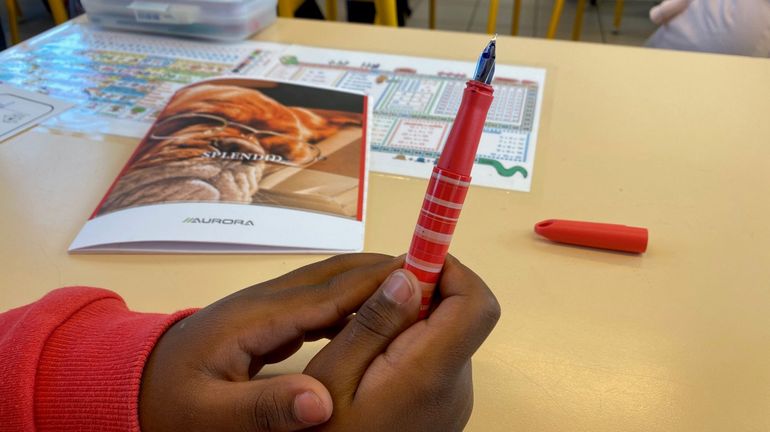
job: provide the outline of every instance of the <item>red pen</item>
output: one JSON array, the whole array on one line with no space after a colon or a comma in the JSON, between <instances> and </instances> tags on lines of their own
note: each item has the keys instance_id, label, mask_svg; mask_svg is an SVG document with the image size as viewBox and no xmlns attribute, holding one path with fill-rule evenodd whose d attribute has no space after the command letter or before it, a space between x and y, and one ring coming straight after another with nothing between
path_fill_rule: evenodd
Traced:
<instances>
[{"instance_id":1,"label":"red pen","mask_svg":"<svg viewBox=\"0 0 770 432\"><path fill-rule=\"evenodd\" d=\"M438 281L445 259L471 180L471 172L488 111L493 99L493 89L490 84L494 74L496 41L494 37L485 48L480 57L473 78L467 82L459 109L448 138L430 178L404 267L415 275L421 283L422 299L419 316L424 319L428 313L433 292Z\"/></svg>"}]
</instances>

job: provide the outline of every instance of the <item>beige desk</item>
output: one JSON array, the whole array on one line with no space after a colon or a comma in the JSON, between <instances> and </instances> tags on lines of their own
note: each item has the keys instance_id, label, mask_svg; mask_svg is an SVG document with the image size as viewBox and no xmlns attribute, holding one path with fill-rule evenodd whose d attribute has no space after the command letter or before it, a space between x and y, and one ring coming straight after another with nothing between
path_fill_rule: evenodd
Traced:
<instances>
[{"instance_id":1,"label":"beige desk","mask_svg":"<svg viewBox=\"0 0 770 432\"><path fill-rule=\"evenodd\" d=\"M499 44L498 62L546 67L548 72L532 192L520 194L475 187L469 198L451 250L486 279L503 305L503 318L475 358L476 404L469 431L770 431L770 119L770 60L691 54L503 37ZM317 260L319 256L68 256L65 250L136 144L127 139L92 140L48 133L40 128L0 145L0 309L22 305L62 285L80 284L107 287L120 293L137 310L161 311L206 304L240 288ZM485 36L298 21L280 21L258 39L331 47L472 60L484 42ZM426 181L374 174L370 183L366 249L400 255L407 248ZM534 237L531 226L539 220L556 217L616 222L649 227L651 234L649 251L643 257L553 245ZM288 368L300 368L313 351L309 347Z\"/></svg>"}]
</instances>

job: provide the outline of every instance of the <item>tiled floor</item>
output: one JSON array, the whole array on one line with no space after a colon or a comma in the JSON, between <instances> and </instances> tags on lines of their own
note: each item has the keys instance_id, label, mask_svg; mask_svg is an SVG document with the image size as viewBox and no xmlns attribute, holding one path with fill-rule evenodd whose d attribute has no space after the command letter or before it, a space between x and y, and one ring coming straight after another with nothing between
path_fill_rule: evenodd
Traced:
<instances>
[{"instance_id":1,"label":"tiled floor","mask_svg":"<svg viewBox=\"0 0 770 432\"><path fill-rule=\"evenodd\" d=\"M653 0L626 0L621 27L617 35L613 31L613 21L615 0L598 0L596 7L588 5L585 12L581 40L591 42L630 45L642 45L655 29L648 17L648 11L657 2ZM486 32L489 0L436 0L436 25L438 29L454 31ZM533 37L545 37L550 17L553 0L522 0L522 6L519 35ZM54 25L44 7L41 0L20 0L24 14L24 19L20 26L20 31L24 40ZM408 27L427 28L429 0L409 0L414 14L406 21ZM567 0L563 9L557 35L558 39L570 39L577 0ZM513 0L499 0L499 6L496 31L501 34L508 34L511 30ZM4 6L0 11L7 37L7 19ZM340 19L344 19L344 0L339 0ZM325 1L317 1L323 7Z\"/></svg>"}]
</instances>

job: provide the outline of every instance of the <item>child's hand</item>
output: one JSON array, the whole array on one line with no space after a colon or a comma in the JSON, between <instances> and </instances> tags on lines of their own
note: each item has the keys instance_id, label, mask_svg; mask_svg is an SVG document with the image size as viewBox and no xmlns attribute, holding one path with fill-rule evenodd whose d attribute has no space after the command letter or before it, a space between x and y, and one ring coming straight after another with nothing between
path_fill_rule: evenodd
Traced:
<instances>
[{"instance_id":1,"label":"child's hand","mask_svg":"<svg viewBox=\"0 0 770 432\"><path fill-rule=\"evenodd\" d=\"M415 323L419 307L420 292L416 279L408 272L399 269L361 308L348 324L309 364L304 373L318 378L329 390L334 400L334 412L328 423L318 426L318 430L383 432L390 431L454 431L462 429L470 416L473 404L471 357L492 330L500 315L500 308L493 294L479 277L453 257L448 255L438 287L442 300L427 319ZM411 296L398 291L389 297L385 294L393 279L406 275L414 288ZM400 305L391 298L402 299Z\"/></svg>"},{"instance_id":2,"label":"child's hand","mask_svg":"<svg viewBox=\"0 0 770 432\"><path fill-rule=\"evenodd\" d=\"M416 322L420 298L419 284L412 274L400 269L404 260L377 255L362 254L341 256L297 270L282 277L235 293L176 324L162 337L145 369L140 399L140 421L144 432L178 430L291 431L317 425L324 430L459 430L467 421L473 405L470 358L499 318L499 304L478 276L449 256L439 288L442 300L428 320ZM334 338L311 362L303 374L252 379L264 364L281 361L297 351L304 341L326 336Z\"/></svg>"},{"instance_id":3,"label":"child's hand","mask_svg":"<svg viewBox=\"0 0 770 432\"><path fill-rule=\"evenodd\" d=\"M332 415L332 399L324 385L308 375L299 374L251 379L266 364L281 361L296 352L304 341L332 336L393 271L403 265L403 260L382 255L356 254L335 257L297 270L279 278L237 292L201 310L177 323L164 334L155 348L144 370L140 395L140 421L143 432L172 431L292 431L324 422ZM344 364L337 363L328 367L345 369Z\"/></svg>"}]
</instances>

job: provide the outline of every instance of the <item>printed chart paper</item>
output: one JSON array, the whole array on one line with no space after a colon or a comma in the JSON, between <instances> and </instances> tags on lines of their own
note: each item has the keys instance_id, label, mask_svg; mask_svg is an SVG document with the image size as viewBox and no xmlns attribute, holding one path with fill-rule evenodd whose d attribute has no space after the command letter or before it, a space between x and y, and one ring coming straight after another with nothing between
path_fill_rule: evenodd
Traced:
<instances>
[{"instance_id":1,"label":"printed chart paper","mask_svg":"<svg viewBox=\"0 0 770 432\"><path fill-rule=\"evenodd\" d=\"M467 79L474 69L475 63L326 49L250 41L233 44L191 41L159 36L148 36L99 30L84 24L70 23L25 46L11 49L0 55L0 81L77 103L79 107L59 117L55 126L136 137L142 137L172 94L182 86L206 78L235 74L284 80L365 92L370 95L374 111L371 121L371 169L378 172L427 178L447 137ZM473 184L510 190L530 191L545 80L545 69L510 66L497 64L494 83L495 99L489 113L473 173Z\"/></svg>"},{"instance_id":2,"label":"printed chart paper","mask_svg":"<svg viewBox=\"0 0 770 432\"><path fill-rule=\"evenodd\" d=\"M258 70L269 77L365 92L374 100L371 150L373 171L428 178L450 131L466 82L474 69L475 63L292 46L281 53L277 63ZM534 159L545 74L543 69L506 66L497 64L494 85L494 101L488 114L472 176L474 184L529 192Z\"/></svg>"},{"instance_id":3,"label":"printed chart paper","mask_svg":"<svg viewBox=\"0 0 770 432\"><path fill-rule=\"evenodd\" d=\"M88 25L69 23L29 42L0 53L0 82L10 84L74 103L77 107L59 118L54 126L72 130L120 135L141 138L176 90L183 86L203 79L230 74L242 64L248 64L251 70L257 71L260 64L270 62L272 53L277 54L286 46L268 43L248 42L226 44L184 40L168 37L102 31Z\"/></svg>"}]
</instances>

